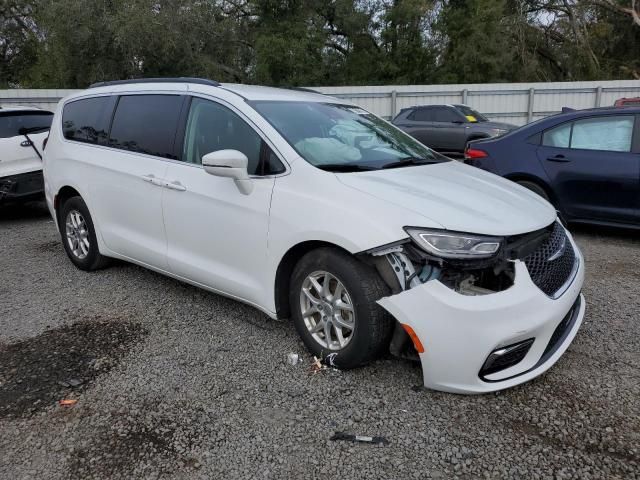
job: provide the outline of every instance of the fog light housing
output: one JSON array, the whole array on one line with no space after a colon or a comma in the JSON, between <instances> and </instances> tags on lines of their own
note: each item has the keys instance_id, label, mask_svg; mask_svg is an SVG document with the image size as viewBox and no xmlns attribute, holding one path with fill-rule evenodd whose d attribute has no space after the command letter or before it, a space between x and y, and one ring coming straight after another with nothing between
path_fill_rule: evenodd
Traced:
<instances>
[{"instance_id":1,"label":"fog light housing","mask_svg":"<svg viewBox=\"0 0 640 480\"><path fill-rule=\"evenodd\" d=\"M534 337L520 342L496 349L486 359L479 373L480 378L484 379L485 376L507 369L517 364L524 359L534 342Z\"/></svg>"}]
</instances>

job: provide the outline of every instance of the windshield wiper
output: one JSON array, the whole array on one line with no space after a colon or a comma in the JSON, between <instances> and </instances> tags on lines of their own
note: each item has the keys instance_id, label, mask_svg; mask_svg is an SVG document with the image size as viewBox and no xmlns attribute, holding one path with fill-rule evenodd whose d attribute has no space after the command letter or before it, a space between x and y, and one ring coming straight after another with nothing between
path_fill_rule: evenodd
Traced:
<instances>
[{"instance_id":1,"label":"windshield wiper","mask_svg":"<svg viewBox=\"0 0 640 480\"><path fill-rule=\"evenodd\" d=\"M376 170L376 168L355 164L351 164L345 163L341 164L335 163L337 164L332 164L314 165L318 168L322 170L336 172L352 172L369 171Z\"/></svg>"},{"instance_id":2,"label":"windshield wiper","mask_svg":"<svg viewBox=\"0 0 640 480\"><path fill-rule=\"evenodd\" d=\"M421 158L413 157L409 157L400 160L385 164L381 168L383 169L405 167L412 166L424 165L436 163L441 163L437 160L430 160Z\"/></svg>"}]
</instances>

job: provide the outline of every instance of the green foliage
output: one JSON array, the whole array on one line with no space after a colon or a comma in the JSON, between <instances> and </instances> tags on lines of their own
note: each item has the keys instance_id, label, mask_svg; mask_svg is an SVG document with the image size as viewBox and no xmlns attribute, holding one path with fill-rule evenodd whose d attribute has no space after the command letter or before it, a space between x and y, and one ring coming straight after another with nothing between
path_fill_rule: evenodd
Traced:
<instances>
[{"instance_id":1,"label":"green foliage","mask_svg":"<svg viewBox=\"0 0 640 480\"><path fill-rule=\"evenodd\" d=\"M0 86L65 88L84 87L93 82L108 79L160 76L202 76L230 82L251 82L282 86L360 84L478 83L483 82L640 78L640 26L634 24L628 11L630 0L0 0Z\"/></svg>"}]
</instances>

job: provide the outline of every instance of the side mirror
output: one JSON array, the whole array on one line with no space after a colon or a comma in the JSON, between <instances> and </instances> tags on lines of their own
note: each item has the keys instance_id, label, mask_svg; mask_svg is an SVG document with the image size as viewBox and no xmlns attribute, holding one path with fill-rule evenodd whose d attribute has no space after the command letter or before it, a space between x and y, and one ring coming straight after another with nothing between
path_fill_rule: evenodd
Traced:
<instances>
[{"instance_id":1,"label":"side mirror","mask_svg":"<svg viewBox=\"0 0 640 480\"><path fill-rule=\"evenodd\" d=\"M250 194L253 189L253 182L249 177L247 169L248 159L243 153L237 150L227 149L208 153L202 157L202 165L207 173L214 176L230 178L234 180L239 190L246 195Z\"/></svg>"}]
</instances>

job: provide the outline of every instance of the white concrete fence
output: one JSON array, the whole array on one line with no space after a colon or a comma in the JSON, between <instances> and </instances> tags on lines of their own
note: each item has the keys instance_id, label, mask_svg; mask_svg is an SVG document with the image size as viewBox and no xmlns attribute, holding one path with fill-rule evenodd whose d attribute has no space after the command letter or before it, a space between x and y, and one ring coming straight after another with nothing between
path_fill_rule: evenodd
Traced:
<instances>
[{"instance_id":1,"label":"white concrete fence","mask_svg":"<svg viewBox=\"0 0 640 480\"><path fill-rule=\"evenodd\" d=\"M311 87L317 91L353 102L370 111L386 118L392 118L403 108L417 105L464 103L483 113L492 119L520 125L559 112L564 106L579 109L613 105L614 101L622 97L640 97L640 80L623 80L616 81L478 84L386 86ZM59 99L77 90L48 90L14 89L12 90L0 90L0 106L25 105L34 105L53 110Z\"/></svg>"}]
</instances>

